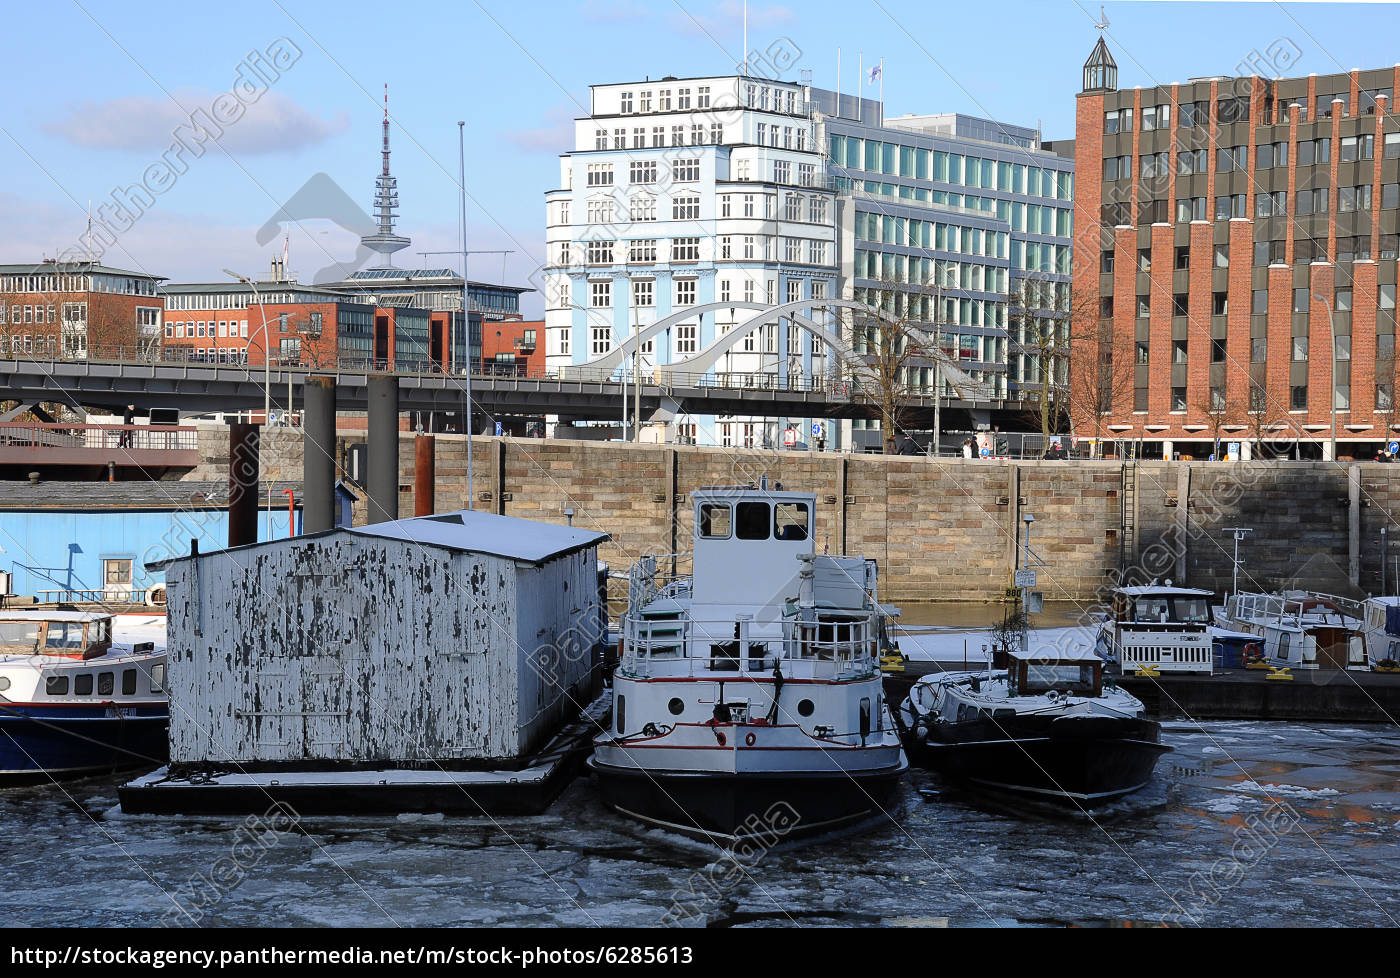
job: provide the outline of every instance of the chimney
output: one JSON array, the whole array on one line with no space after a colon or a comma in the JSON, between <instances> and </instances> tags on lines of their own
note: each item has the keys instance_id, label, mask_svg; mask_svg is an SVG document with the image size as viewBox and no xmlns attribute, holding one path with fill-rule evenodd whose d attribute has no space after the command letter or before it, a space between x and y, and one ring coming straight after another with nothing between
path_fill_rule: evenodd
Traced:
<instances>
[{"instance_id":1,"label":"chimney","mask_svg":"<svg viewBox=\"0 0 1400 978\"><path fill-rule=\"evenodd\" d=\"M235 421L230 426L229 481L229 513L228 546L235 547L258 542L259 425Z\"/></svg>"}]
</instances>

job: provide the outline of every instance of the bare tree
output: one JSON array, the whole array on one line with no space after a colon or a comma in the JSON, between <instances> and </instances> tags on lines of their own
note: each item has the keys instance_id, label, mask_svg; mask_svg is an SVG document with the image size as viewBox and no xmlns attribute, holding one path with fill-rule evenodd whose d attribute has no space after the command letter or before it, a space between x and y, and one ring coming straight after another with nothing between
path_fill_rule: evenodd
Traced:
<instances>
[{"instance_id":1,"label":"bare tree","mask_svg":"<svg viewBox=\"0 0 1400 978\"><path fill-rule=\"evenodd\" d=\"M1222 397L1217 397L1213 390L1208 390L1203 394L1198 395L1191 405L1191 413L1204 419L1211 433L1214 458L1218 460L1222 457L1220 448L1223 428L1247 414L1247 409L1241 410L1241 404L1229 402Z\"/></svg>"},{"instance_id":2,"label":"bare tree","mask_svg":"<svg viewBox=\"0 0 1400 978\"><path fill-rule=\"evenodd\" d=\"M898 432L903 428L911 397L928 393L922 381L923 369L933 369L963 397L978 393L978 385L938 347L936 318L940 313L941 290L930 284L903 289L887 284L867 296L868 311L857 311L852 319L851 344L858 359L849 370L861 389L872 398L879 413L884 454L895 454Z\"/></svg>"},{"instance_id":3,"label":"bare tree","mask_svg":"<svg viewBox=\"0 0 1400 978\"><path fill-rule=\"evenodd\" d=\"M1068 297L1060 297L1056 284L1031 274L1018 279L1008 292L1008 321L1011 338L1011 354L1022 357L1021 375L1018 379L1021 393L1032 405L1032 419L1037 425L1047 446L1052 435L1062 430L1068 424L1069 374L1072 335Z\"/></svg>"},{"instance_id":4,"label":"bare tree","mask_svg":"<svg viewBox=\"0 0 1400 978\"><path fill-rule=\"evenodd\" d=\"M1077 434L1081 437L1090 431L1096 446L1101 446L1107 421L1114 412L1131 410L1134 391L1134 364L1114 350L1113 322L1099 319L1095 309L1093 318L1087 319L1072 313L1066 406Z\"/></svg>"}]
</instances>

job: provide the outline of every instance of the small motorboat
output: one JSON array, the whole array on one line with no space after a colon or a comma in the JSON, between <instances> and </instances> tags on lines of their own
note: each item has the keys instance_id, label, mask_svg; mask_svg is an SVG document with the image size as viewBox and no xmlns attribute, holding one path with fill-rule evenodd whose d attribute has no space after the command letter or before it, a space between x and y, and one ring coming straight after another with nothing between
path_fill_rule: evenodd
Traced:
<instances>
[{"instance_id":1,"label":"small motorboat","mask_svg":"<svg viewBox=\"0 0 1400 978\"><path fill-rule=\"evenodd\" d=\"M1091 649L1055 650L1032 653L1011 651L1007 670L976 673L941 673L918 680L901 706L898 717L910 761L981 786L1085 806L1102 803L1137 790L1149 782L1158 757L1172 748L1160 744L1160 725L1146 717L1142 702L1104 678L1103 662Z\"/></svg>"},{"instance_id":2,"label":"small motorboat","mask_svg":"<svg viewBox=\"0 0 1400 978\"><path fill-rule=\"evenodd\" d=\"M168 702L165 690L166 653L151 642L124 644L113 642L113 615L100 612L30 609L0 611L0 785L45 782L144 765L160 765L167 757Z\"/></svg>"}]
</instances>

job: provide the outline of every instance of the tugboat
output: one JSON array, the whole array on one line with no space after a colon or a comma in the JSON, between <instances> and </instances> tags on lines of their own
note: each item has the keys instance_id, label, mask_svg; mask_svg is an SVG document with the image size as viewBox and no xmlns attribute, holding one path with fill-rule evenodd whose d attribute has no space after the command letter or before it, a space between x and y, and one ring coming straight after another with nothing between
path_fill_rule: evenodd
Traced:
<instances>
[{"instance_id":1,"label":"tugboat","mask_svg":"<svg viewBox=\"0 0 1400 978\"><path fill-rule=\"evenodd\" d=\"M613 728L596 738L590 764L609 808L653 826L726 846L752 836L793 838L833 829L888 812L907 762L883 693L879 662L885 617L898 613L877 603L877 564L862 557L817 555L812 537L816 495L767 488L766 480L757 487L709 487L692 493L694 524L692 576L666 580L658 574L656 557L644 557L630 570L628 607L622 619L619 662L613 677Z\"/></svg>"},{"instance_id":2,"label":"tugboat","mask_svg":"<svg viewBox=\"0 0 1400 978\"><path fill-rule=\"evenodd\" d=\"M114 644L112 615L106 613L36 609L0 612L0 786L44 782L163 762L167 754L168 701L164 690L166 655L151 643Z\"/></svg>"},{"instance_id":3,"label":"tugboat","mask_svg":"<svg viewBox=\"0 0 1400 978\"><path fill-rule=\"evenodd\" d=\"M1010 652L1008 670L985 673L937 674L916 682L898 714L911 760L945 774L984 787L1087 807L1127 795L1147 784L1159 755L1172 749L1160 743L1160 724L1146 718L1142 702L1112 684L1104 686L1103 661L1089 649L1058 651L1048 652Z\"/></svg>"}]
</instances>

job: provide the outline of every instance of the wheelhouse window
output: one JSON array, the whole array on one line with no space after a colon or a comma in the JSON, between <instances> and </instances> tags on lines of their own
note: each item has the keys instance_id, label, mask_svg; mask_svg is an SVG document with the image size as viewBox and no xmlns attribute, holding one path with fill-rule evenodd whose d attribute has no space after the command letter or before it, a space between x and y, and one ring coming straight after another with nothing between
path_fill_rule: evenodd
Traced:
<instances>
[{"instance_id":1,"label":"wheelhouse window","mask_svg":"<svg viewBox=\"0 0 1400 978\"><path fill-rule=\"evenodd\" d=\"M766 540L770 537L769 524L769 504L765 502L741 502L736 505L735 525L737 538L745 540Z\"/></svg>"},{"instance_id":2,"label":"wheelhouse window","mask_svg":"<svg viewBox=\"0 0 1400 978\"><path fill-rule=\"evenodd\" d=\"M1024 695L1031 695L1052 690L1081 692L1096 696L1100 693L1102 663L1090 660L1018 660L1014 663L1017 680L1018 692Z\"/></svg>"},{"instance_id":3,"label":"wheelhouse window","mask_svg":"<svg viewBox=\"0 0 1400 978\"><path fill-rule=\"evenodd\" d=\"M84 648L83 636L84 628L83 623L69 622L53 622L48 625L45 644L48 649L76 650Z\"/></svg>"},{"instance_id":4,"label":"wheelhouse window","mask_svg":"<svg viewBox=\"0 0 1400 978\"><path fill-rule=\"evenodd\" d=\"M732 516L730 507L726 504L705 503L700 506L700 535L704 538L726 539L732 535Z\"/></svg>"},{"instance_id":5,"label":"wheelhouse window","mask_svg":"<svg viewBox=\"0 0 1400 978\"><path fill-rule=\"evenodd\" d=\"M804 503L779 503L774 506L774 539L786 541L800 541L808 539L810 530L809 523L809 506Z\"/></svg>"},{"instance_id":6,"label":"wheelhouse window","mask_svg":"<svg viewBox=\"0 0 1400 978\"><path fill-rule=\"evenodd\" d=\"M0 645L7 646L23 646L32 651L37 647L40 631L40 623L34 622L13 621L9 622L0 622Z\"/></svg>"}]
</instances>

